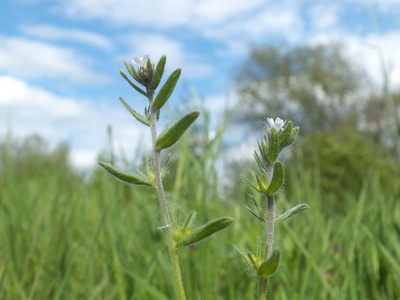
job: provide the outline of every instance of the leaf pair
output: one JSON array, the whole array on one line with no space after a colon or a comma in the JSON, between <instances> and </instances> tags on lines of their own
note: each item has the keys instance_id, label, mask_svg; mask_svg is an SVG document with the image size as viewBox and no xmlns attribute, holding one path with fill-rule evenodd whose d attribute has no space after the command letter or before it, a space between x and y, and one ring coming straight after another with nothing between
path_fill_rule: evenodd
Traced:
<instances>
[{"instance_id":1,"label":"leaf pair","mask_svg":"<svg viewBox=\"0 0 400 300\"><path fill-rule=\"evenodd\" d=\"M252 172L258 184L253 183L245 177L243 176L244 180L255 190L268 196L272 196L282 186L284 179L284 171L282 163L279 161L277 161L274 166L272 179L269 183L268 177L264 169L261 169L262 173L261 177L253 172Z\"/></svg>"},{"instance_id":2,"label":"leaf pair","mask_svg":"<svg viewBox=\"0 0 400 300\"><path fill-rule=\"evenodd\" d=\"M241 251L238 247L234 246L235 248L246 263L252 267L257 273L261 278L267 278L275 273L279 266L280 262L280 257L281 257L279 249L275 249L269 258L263 261L263 259L258 258L258 257L251 253L247 253L247 254Z\"/></svg>"}]
</instances>

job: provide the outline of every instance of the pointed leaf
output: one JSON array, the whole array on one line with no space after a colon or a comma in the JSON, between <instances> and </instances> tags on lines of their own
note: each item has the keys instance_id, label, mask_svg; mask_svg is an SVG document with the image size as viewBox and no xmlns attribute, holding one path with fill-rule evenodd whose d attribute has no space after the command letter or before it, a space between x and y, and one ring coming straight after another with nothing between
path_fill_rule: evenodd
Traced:
<instances>
[{"instance_id":1,"label":"pointed leaf","mask_svg":"<svg viewBox=\"0 0 400 300\"><path fill-rule=\"evenodd\" d=\"M249 212L259 220L264 222L265 220L251 209L250 207L246 205L245 208L249 210Z\"/></svg>"},{"instance_id":2,"label":"pointed leaf","mask_svg":"<svg viewBox=\"0 0 400 300\"><path fill-rule=\"evenodd\" d=\"M160 59L155 70L152 80L150 84L150 88L154 90L157 88L160 82L164 72L166 61L166 55L163 55Z\"/></svg>"},{"instance_id":3,"label":"pointed leaf","mask_svg":"<svg viewBox=\"0 0 400 300\"><path fill-rule=\"evenodd\" d=\"M142 84L136 71L134 67L130 64L128 64L124 59L123 62L130 75L137 81L141 84Z\"/></svg>"},{"instance_id":4,"label":"pointed leaf","mask_svg":"<svg viewBox=\"0 0 400 300\"><path fill-rule=\"evenodd\" d=\"M147 93L140 88L136 85L128 78L124 72L120 70L120 73L125 80L137 91L143 95L147 98L148 97Z\"/></svg>"},{"instance_id":5,"label":"pointed leaf","mask_svg":"<svg viewBox=\"0 0 400 300\"><path fill-rule=\"evenodd\" d=\"M271 165L274 163L278 156L279 152L279 137L277 132L275 128L271 128L269 136L268 144L269 144L268 150L267 161L268 164Z\"/></svg>"},{"instance_id":6,"label":"pointed leaf","mask_svg":"<svg viewBox=\"0 0 400 300\"><path fill-rule=\"evenodd\" d=\"M137 120L145 125L150 126L150 121L146 118L141 115L134 110L126 103L122 97L119 97L119 99L125 107Z\"/></svg>"},{"instance_id":7,"label":"pointed leaf","mask_svg":"<svg viewBox=\"0 0 400 300\"><path fill-rule=\"evenodd\" d=\"M273 175L271 182L266 192L267 195L270 196L274 194L282 185L284 180L284 171L282 163L279 161L277 161L274 166Z\"/></svg>"},{"instance_id":8,"label":"pointed leaf","mask_svg":"<svg viewBox=\"0 0 400 300\"><path fill-rule=\"evenodd\" d=\"M253 263L252 259L250 260L249 256L243 252L235 245L233 245L233 246L239 254L243 259L243 260L249 264L249 266L254 266L254 261Z\"/></svg>"},{"instance_id":9,"label":"pointed leaf","mask_svg":"<svg viewBox=\"0 0 400 300\"><path fill-rule=\"evenodd\" d=\"M293 125L291 120L286 126L283 131L279 134L279 145L280 149L281 149L287 145L285 144L287 144L292 132Z\"/></svg>"},{"instance_id":10,"label":"pointed leaf","mask_svg":"<svg viewBox=\"0 0 400 300\"><path fill-rule=\"evenodd\" d=\"M246 184L249 184L254 190L259 191L259 190L258 186L255 185L249 180L244 176L242 174L242 178L248 183Z\"/></svg>"},{"instance_id":11,"label":"pointed leaf","mask_svg":"<svg viewBox=\"0 0 400 300\"><path fill-rule=\"evenodd\" d=\"M153 66L151 62L150 57L147 61L146 69L147 71L147 76L148 78L152 78L153 76Z\"/></svg>"},{"instance_id":12,"label":"pointed leaf","mask_svg":"<svg viewBox=\"0 0 400 300\"><path fill-rule=\"evenodd\" d=\"M181 69L176 69L170 76L165 83L161 88L154 101L153 106L155 108L160 108L166 103L173 91L179 78L181 73Z\"/></svg>"},{"instance_id":13,"label":"pointed leaf","mask_svg":"<svg viewBox=\"0 0 400 300\"><path fill-rule=\"evenodd\" d=\"M182 239L176 243L176 248L177 250L183 247L188 246L206 238L215 233L226 228L231 225L234 219L229 217L222 217L213 220L206 224L201 226L196 229L188 236Z\"/></svg>"},{"instance_id":14,"label":"pointed leaf","mask_svg":"<svg viewBox=\"0 0 400 300\"><path fill-rule=\"evenodd\" d=\"M154 187L154 183L147 178L143 177L136 176L122 171L107 163L103 162L99 162L100 165L112 175L121 180L125 182L130 183L137 185L142 185Z\"/></svg>"},{"instance_id":15,"label":"pointed leaf","mask_svg":"<svg viewBox=\"0 0 400 300\"><path fill-rule=\"evenodd\" d=\"M258 275L262 278L264 279L270 276L275 273L275 272L279 266L280 260L280 253L279 249L275 249L270 257L265 261L261 264L258 270Z\"/></svg>"},{"instance_id":16,"label":"pointed leaf","mask_svg":"<svg viewBox=\"0 0 400 300\"><path fill-rule=\"evenodd\" d=\"M173 126L167 131L161 134L158 138L156 142L156 150L161 150L169 147L175 144L179 139L196 119L199 116L200 112L196 111L189 113L183 117Z\"/></svg>"},{"instance_id":17,"label":"pointed leaf","mask_svg":"<svg viewBox=\"0 0 400 300\"><path fill-rule=\"evenodd\" d=\"M308 210L310 207L308 204L302 203L290 209L275 219L274 223L277 224L290 218L301 212Z\"/></svg>"},{"instance_id":18,"label":"pointed leaf","mask_svg":"<svg viewBox=\"0 0 400 300\"><path fill-rule=\"evenodd\" d=\"M188 217L185 222L183 226L182 227L182 231L185 232L189 226L193 221L196 216L196 212L194 210Z\"/></svg>"}]
</instances>

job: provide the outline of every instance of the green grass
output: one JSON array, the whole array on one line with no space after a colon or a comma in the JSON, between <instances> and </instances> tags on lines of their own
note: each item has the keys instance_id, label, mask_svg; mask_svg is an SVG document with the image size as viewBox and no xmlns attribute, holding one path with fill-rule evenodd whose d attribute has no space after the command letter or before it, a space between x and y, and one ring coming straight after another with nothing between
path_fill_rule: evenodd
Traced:
<instances>
[{"instance_id":1,"label":"green grass","mask_svg":"<svg viewBox=\"0 0 400 300\"><path fill-rule=\"evenodd\" d=\"M48 171L43 171L44 166L42 160L18 167L18 156L10 154L10 147L1 149L0 176L0 299L172 299L174 293L171 273L164 241L161 221L156 194L145 188L132 187L116 181L100 170L95 171L90 181L77 177L60 161L46 167ZM289 172L286 180L290 181L291 195L296 195L296 199L285 199L285 191L278 196L277 207L280 212L300 202L305 202L312 206L310 210L277 227L276 245L280 247L283 256L280 271L270 280L269 299L398 299L400 295L400 204L397 193L399 181L393 178L393 189L383 191L373 175L366 176L362 191L357 197L349 196L344 202L346 214L330 213L321 194L318 174L312 171L301 175ZM232 244L244 250L252 250L260 226L244 207L247 188L241 181L235 182L237 192L221 195L215 171L216 160L219 155L218 140L205 144L203 157L195 157L183 140L179 147L180 155L169 175L175 178L168 183L168 194L175 219L183 219L192 209L196 210L199 223L221 216L231 216L236 219L233 225L196 246L181 251L182 270L188 299L254 299L257 291L257 281L245 270Z\"/></svg>"}]
</instances>

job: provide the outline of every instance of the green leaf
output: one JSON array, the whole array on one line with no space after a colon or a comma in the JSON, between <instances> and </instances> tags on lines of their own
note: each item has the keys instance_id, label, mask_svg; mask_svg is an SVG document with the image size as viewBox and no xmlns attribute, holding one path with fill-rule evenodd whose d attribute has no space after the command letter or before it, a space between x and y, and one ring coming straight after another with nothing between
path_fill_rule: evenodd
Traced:
<instances>
[{"instance_id":1,"label":"green leaf","mask_svg":"<svg viewBox=\"0 0 400 300\"><path fill-rule=\"evenodd\" d=\"M137 91L143 95L147 98L148 98L148 94L132 82L123 71L120 70L120 73L125 80Z\"/></svg>"},{"instance_id":2,"label":"green leaf","mask_svg":"<svg viewBox=\"0 0 400 300\"><path fill-rule=\"evenodd\" d=\"M196 212L194 210L193 213L192 211L186 220L183 226L182 227L182 231L185 232L191 224L196 216Z\"/></svg>"},{"instance_id":3,"label":"green leaf","mask_svg":"<svg viewBox=\"0 0 400 300\"><path fill-rule=\"evenodd\" d=\"M158 86L160 82L164 72L166 61L166 55L163 55L160 59L155 70L152 80L149 86L151 89L155 90Z\"/></svg>"},{"instance_id":4,"label":"green leaf","mask_svg":"<svg viewBox=\"0 0 400 300\"><path fill-rule=\"evenodd\" d=\"M267 195L270 196L274 194L282 185L284 180L284 169L282 163L279 161L277 161L274 166L273 175L271 182L266 192Z\"/></svg>"},{"instance_id":5,"label":"green leaf","mask_svg":"<svg viewBox=\"0 0 400 300\"><path fill-rule=\"evenodd\" d=\"M126 103L122 97L119 97L119 99L125 107L137 120L145 125L150 126L150 121L146 118L141 115L134 110Z\"/></svg>"},{"instance_id":6,"label":"green leaf","mask_svg":"<svg viewBox=\"0 0 400 300\"><path fill-rule=\"evenodd\" d=\"M153 76L153 66L151 62L150 57L147 61L146 69L147 71L147 76L148 78L152 78Z\"/></svg>"},{"instance_id":7,"label":"green leaf","mask_svg":"<svg viewBox=\"0 0 400 300\"><path fill-rule=\"evenodd\" d=\"M264 222L265 220L259 215L253 211L250 207L246 205L245 208L249 210L249 212L259 220Z\"/></svg>"},{"instance_id":8,"label":"green leaf","mask_svg":"<svg viewBox=\"0 0 400 300\"><path fill-rule=\"evenodd\" d=\"M167 131L161 134L158 138L156 142L156 150L160 150L165 149L175 144L179 139L196 119L199 116L200 112L196 111L189 113L183 117L173 126Z\"/></svg>"},{"instance_id":9,"label":"green leaf","mask_svg":"<svg viewBox=\"0 0 400 300\"><path fill-rule=\"evenodd\" d=\"M286 126L283 131L279 134L279 148L281 149L287 145L285 144L287 144L292 132L293 125L291 120Z\"/></svg>"},{"instance_id":10,"label":"green leaf","mask_svg":"<svg viewBox=\"0 0 400 300\"><path fill-rule=\"evenodd\" d=\"M170 76L165 83L161 88L154 101L153 106L155 108L160 108L166 103L173 91L179 78L181 73L181 69L176 69Z\"/></svg>"},{"instance_id":11,"label":"green leaf","mask_svg":"<svg viewBox=\"0 0 400 300\"><path fill-rule=\"evenodd\" d=\"M244 176L242 174L242 178L248 183L246 184L249 184L254 190L259 191L258 185L257 187L255 184L254 184ZM255 177L255 173L252 171L251 171L254 177Z\"/></svg>"},{"instance_id":12,"label":"green leaf","mask_svg":"<svg viewBox=\"0 0 400 300\"><path fill-rule=\"evenodd\" d=\"M130 183L137 185L142 185L154 187L155 185L152 181L147 178L143 177L136 176L122 171L116 168L110 164L103 162L99 162L100 165L112 175L121 180L125 182Z\"/></svg>"},{"instance_id":13,"label":"green leaf","mask_svg":"<svg viewBox=\"0 0 400 300\"><path fill-rule=\"evenodd\" d=\"M130 75L137 81L141 84L142 84L136 71L134 67L130 64L128 64L124 59L123 62Z\"/></svg>"},{"instance_id":14,"label":"green leaf","mask_svg":"<svg viewBox=\"0 0 400 300\"><path fill-rule=\"evenodd\" d=\"M258 274L261 278L265 279L275 273L275 272L279 266L280 260L280 253L279 249L275 249L270 257L265 261L261 264L258 270Z\"/></svg>"},{"instance_id":15,"label":"green leaf","mask_svg":"<svg viewBox=\"0 0 400 300\"><path fill-rule=\"evenodd\" d=\"M290 218L301 212L308 210L310 207L308 204L302 203L290 209L275 219L274 223L277 224Z\"/></svg>"},{"instance_id":16,"label":"green leaf","mask_svg":"<svg viewBox=\"0 0 400 300\"><path fill-rule=\"evenodd\" d=\"M274 163L278 156L279 152L279 137L277 132L275 128L271 128L271 130L269 136L268 144L269 144L268 150L267 161L268 164L271 165Z\"/></svg>"},{"instance_id":17,"label":"green leaf","mask_svg":"<svg viewBox=\"0 0 400 300\"><path fill-rule=\"evenodd\" d=\"M297 127L292 130L289 140L288 141L288 143L289 145L293 143L294 142L296 138L300 128L298 127Z\"/></svg>"},{"instance_id":18,"label":"green leaf","mask_svg":"<svg viewBox=\"0 0 400 300\"><path fill-rule=\"evenodd\" d=\"M176 249L178 250L183 247L188 246L204 239L217 232L226 228L231 225L234 219L230 217L222 217L213 220L206 224L201 226L196 229L188 236L182 239L176 243Z\"/></svg>"},{"instance_id":19,"label":"green leaf","mask_svg":"<svg viewBox=\"0 0 400 300\"><path fill-rule=\"evenodd\" d=\"M248 265L254 267L254 260L252 258L250 259L251 256L248 254L246 254L239 249L236 245L233 245L233 246L236 250L246 263L250 264Z\"/></svg>"}]
</instances>

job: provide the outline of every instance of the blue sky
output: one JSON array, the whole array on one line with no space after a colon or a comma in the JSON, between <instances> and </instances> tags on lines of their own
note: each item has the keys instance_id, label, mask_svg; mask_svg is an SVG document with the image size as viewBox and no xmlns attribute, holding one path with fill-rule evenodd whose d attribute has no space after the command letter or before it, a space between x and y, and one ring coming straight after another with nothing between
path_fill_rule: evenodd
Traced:
<instances>
[{"instance_id":1,"label":"blue sky","mask_svg":"<svg viewBox=\"0 0 400 300\"><path fill-rule=\"evenodd\" d=\"M204 98L208 107L218 111L223 105L228 89L234 102L235 93L232 89L232 77L238 65L244 62L251 46L284 41L293 45L327 43L333 40L341 40L347 45L348 55L367 70L377 85L381 84L382 78L376 45L383 50L393 87L400 87L400 0L346 0L341 1L287 0L276 1L254 0L60 0L2 0L0 4L0 139L4 138L8 127L15 137L23 137L33 133L39 133L54 144L64 140L71 145L73 163L80 166L88 166L94 163L97 155L105 146L107 125L112 125L117 146L124 148L126 152L133 151L145 133L144 128L136 123L118 102L119 95L141 112L146 102L140 96L133 93L117 72L123 68L122 59L130 61L135 57L148 53L154 62L163 54L167 54L167 75L177 68L182 67L182 75L171 103L178 104L184 89L194 89L198 95ZM379 36L374 28L370 15L371 10L375 15L379 31Z\"/></svg>"}]
</instances>

